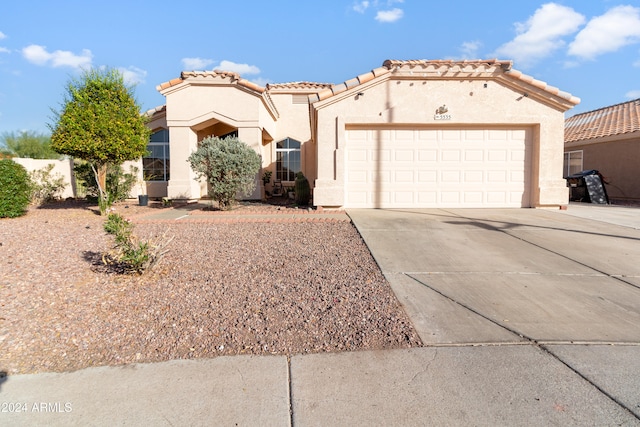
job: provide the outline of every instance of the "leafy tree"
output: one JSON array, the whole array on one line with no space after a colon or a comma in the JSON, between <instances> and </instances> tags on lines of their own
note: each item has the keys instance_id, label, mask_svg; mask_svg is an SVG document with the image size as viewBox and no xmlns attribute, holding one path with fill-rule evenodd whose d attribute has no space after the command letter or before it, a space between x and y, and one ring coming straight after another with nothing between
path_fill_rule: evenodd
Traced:
<instances>
[{"instance_id":1,"label":"leafy tree","mask_svg":"<svg viewBox=\"0 0 640 427\"><path fill-rule=\"evenodd\" d=\"M23 166L9 159L2 159L0 162L0 218L10 218L24 215L30 202L31 190L31 182L27 171Z\"/></svg>"},{"instance_id":2,"label":"leafy tree","mask_svg":"<svg viewBox=\"0 0 640 427\"><path fill-rule=\"evenodd\" d=\"M56 159L60 158L60 154L56 153L51 147L51 137L48 135L31 131L22 131L18 133L12 132L4 132L0 138L2 152L17 157L39 159Z\"/></svg>"},{"instance_id":3,"label":"leafy tree","mask_svg":"<svg viewBox=\"0 0 640 427\"><path fill-rule=\"evenodd\" d=\"M205 176L209 184L212 198L217 201L220 209L229 209L237 193L250 194L255 187L255 179L261 165L260 156L251 148L236 137L229 137L222 139L215 137L207 137L200 144L199 148L189 156L188 160L198 179Z\"/></svg>"},{"instance_id":4,"label":"leafy tree","mask_svg":"<svg viewBox=\"0 0 640 427\"><path fill-rule=\"evenodd\" d=\"M145 126L145 119L140 113L140 107L134 97L132 88L125 85L122 74L113 69L98 70L93 69L84 72L79 79L73 79L68 83L61 111L54 111L55 123L50 126L52 133L52 148L57 152L86 160L90 163L98 184L100 210L103 215L111 203L106 183L108 164L119 165L128 160L134 160L144 156L151 131Z\"/></svg>"}]
</instances>

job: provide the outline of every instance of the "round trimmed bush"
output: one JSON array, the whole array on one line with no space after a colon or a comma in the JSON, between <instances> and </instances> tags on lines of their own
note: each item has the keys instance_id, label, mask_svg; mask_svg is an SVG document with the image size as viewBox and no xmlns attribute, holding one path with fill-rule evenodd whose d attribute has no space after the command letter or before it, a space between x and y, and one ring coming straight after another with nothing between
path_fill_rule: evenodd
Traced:
<instances>
[{"instance_id":1,"label":"round trimmed bush","mask_svg":"<svg viewBox=\"0 0 640 427\"><path fill-rule=\"evenodd\" d=\"M24 215L30 202L31 186L29 175L25 168L21 165L9 159L2 159L0 162L0 217L16 217Z\"/></svg>"}]
</instances>

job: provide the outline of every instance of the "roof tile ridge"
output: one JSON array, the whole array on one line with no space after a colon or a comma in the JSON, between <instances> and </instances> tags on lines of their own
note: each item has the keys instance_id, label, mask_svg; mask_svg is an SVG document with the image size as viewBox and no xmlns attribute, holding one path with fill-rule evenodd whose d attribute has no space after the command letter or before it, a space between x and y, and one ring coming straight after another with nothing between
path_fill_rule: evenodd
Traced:
<instances>
[{"instance_id":1,"label":"roof tile ridge","mask_svg":"<svg viewBox=\"0 0 640 427\"><path fill-rule=\"evenodd\" d=\"M388 68L382 66L374 69L366 73L365 73L341 83L334 85L315 94L311 94L308 98L310 103L311 103L323 100L356 87L390 72Z\"/></svg>"},{"instance_id":2,"label":"roof tile ridge","mask_svg":"<svg viewBox=\"0 0 640 427\"><path fill-rule=\"evenodd\" d=\"M576 118L586 116L584 115L593 114L606 110L612 109L612 111L615 107L619 107L626 104L640 103L640 98L632 100L631 100L598 108L593 110L588 111L576 114L566 119L566 121Z\"/></svg>"},{"instance_id":3,"label":"roof tile ridge","mask_svg":"<svg viewBox=\"0 0 640 427\"><path fill-rule=\"evenodd\" d=\"M237 81L238 85L239 85L243 86L258 92L260 93L264 93L266 89L264 88L266 87L261 86L246 79L242 78L241 78Z\"/></svg>"},{"instance_id":4,"label":"roof tile ridge","mask_svg":"<svg viewBox=\"0 0 640 427\"><path fill-rule=\"evenodd\" d=\"M546 92L564 99L575 105L579 104L581 100L577 97L572 95L568 92L562 91L558 88L550 85L546 82L535 78L522 72L512 68L510 68L504 71L505 75L516 80L520 80Z\"/></svg>"}]
</instances>

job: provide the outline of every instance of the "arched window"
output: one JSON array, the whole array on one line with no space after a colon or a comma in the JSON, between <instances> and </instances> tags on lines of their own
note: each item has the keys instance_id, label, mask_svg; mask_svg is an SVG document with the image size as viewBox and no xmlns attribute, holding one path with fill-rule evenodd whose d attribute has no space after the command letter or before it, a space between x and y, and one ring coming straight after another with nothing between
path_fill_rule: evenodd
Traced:
<instances>
[{"instance_id":1,"label":"arched window","mask_svg":"<svg viewBox=\"0 0 640 427\"><path fill-rule=\"evenodd\" d=\"M301 171L301 143L298 141L291 138L287 138L276 143L276 179L283 181L294 181L297 173Z\"/></svg>"},{"instance_id":2,"label":"arched window","mask_svg":"<svg viewBox=\"0 0 640 427\"><path fill-rule=\"evenodd\" d=\"M169 131L165 129L161 129L151 134L147 148L148 154L143 157L143 172L145 181L169 181L169 164L170 160L169 153Z\"/></svg>"}]
</instances>

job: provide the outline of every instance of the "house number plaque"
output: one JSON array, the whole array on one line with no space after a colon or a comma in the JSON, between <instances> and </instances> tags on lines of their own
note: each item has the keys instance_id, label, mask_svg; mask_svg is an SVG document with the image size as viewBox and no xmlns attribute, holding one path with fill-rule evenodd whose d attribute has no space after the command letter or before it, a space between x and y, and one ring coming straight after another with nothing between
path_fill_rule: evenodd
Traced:
<instances>
[{"instance_id":1,"label":"house number plaque","mask_svg":"<svg viewBox=\"0 0 640 427\"><path fill-rule=\"evenodd\" d=\"M441 120L439 121L446 120L450 120L452 119L452 115L448 113L448 109L445 105L441 105L435 112L434 116L434 120Z\"/></svg>"}]
</instances>

